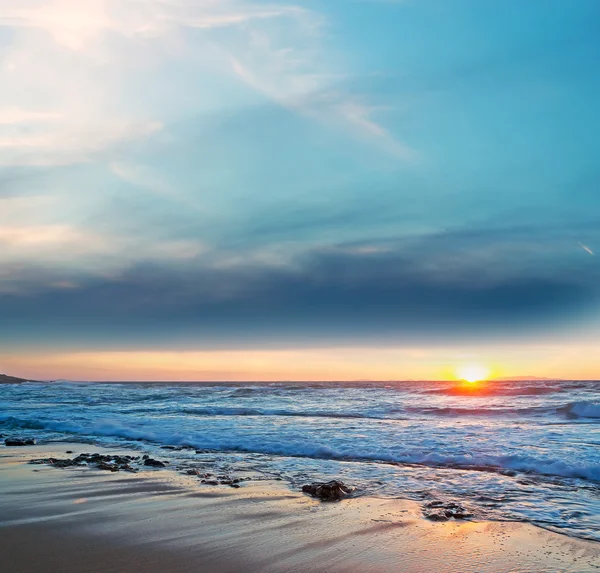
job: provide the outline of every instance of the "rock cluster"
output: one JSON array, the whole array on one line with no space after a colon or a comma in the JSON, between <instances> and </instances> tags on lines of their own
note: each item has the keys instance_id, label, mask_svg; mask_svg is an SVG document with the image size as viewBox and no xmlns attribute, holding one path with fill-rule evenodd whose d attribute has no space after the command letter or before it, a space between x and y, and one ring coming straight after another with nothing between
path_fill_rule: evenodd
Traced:
<instances>
[{"instance_id":1,"label":"rock cluster","mask_svg":"<svg viewBox=\"0 0 600 573\"><path fill-rule=\"evenodd\" d=\"M429 511L425 511L425 517L432 521L446 521L451 518L458 519L466 519L473 516L466 508L455 502L432 501L425 506Z\"/></svg>"},{"instance_id":2,"label":"rock cluster","mask_svg":"<svg viewBox=\"0 0 600 573\"><path fill-rule=\"evenodd\" d=\"M186 471L187 475L193 475L197 476L201 478L201 483L208 485L227 485L236 489L240 487L240 482L243 481L243 478L235 478L231 476L225 475L220 475L216 476L211 473L204 473L199 470L195 469L189 469Z\"/></svg>"},{"instance_id":3,"label":"rock cluster","mask_svg":"<svg viewBox=\"0 0 600 573\"><path fill-rule=\"evenodd\" d=\"M347 497L354 491L354 488L348 486L341 481L334 480L321 483L317 482L302 486L302 491L323 501L338 501Z\"/></svg>"},{"instance_id":4,"label":"rock cluster","mask_svg":"<svg viewBox=\"0 0 600 573\"><path fill-rule=\"evenodd\" d=\"M51 465L58 468L64 468L76 466L91 466L101 470L115 472L120 471L137 472L138 470L133 464L148 466L149 467L166 467L166 463L153 459L146 455L143 458L126 455L104 455L97 453L83 453L71 459L49 458L34 459L30 461L31 464L44 464Z\"/></svg>"},{"instance_id":5,"label":"rock cluster","mask_svg":"<svg viewBox=\"0 0 600 573\"><path fill-rule=\"evenodd\" d=\"M36 443L35 439L27 438L5 438L5 446L22 446L35 445Z\"/></svg>"}]
</instances>

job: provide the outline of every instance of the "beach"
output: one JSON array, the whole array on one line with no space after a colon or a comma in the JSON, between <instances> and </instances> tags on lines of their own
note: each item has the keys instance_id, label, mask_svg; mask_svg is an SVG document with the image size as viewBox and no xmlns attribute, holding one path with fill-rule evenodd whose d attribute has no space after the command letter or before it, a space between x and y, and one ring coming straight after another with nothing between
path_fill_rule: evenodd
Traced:
<instances>
[{"instance_id":1,"label":"beach","mask_svg":"<svg viewBox=\"0 0 600 573\"><path fill-rule=\"evenodd\" d=\"M277 480L247 481L239 489L201 484L198 479L167 468L136 473L108 472L86 467L61 469L28 463L32 458L69 458L68 452L127 453L123 450L106 449L79 443L55 443L42 446L0 448L0 552L3 572L20 573L42 570L69 572L107 571L240 572L363 572L378 573L398 571L413 573L437 571L448 573L485 572L592 572L600 570L600 545L592 541L576 539L524 523L452 520L437 524L424 519L419 504L408 500L364 496L326 504L294 490Z\"/></svg>"}]
</instances>

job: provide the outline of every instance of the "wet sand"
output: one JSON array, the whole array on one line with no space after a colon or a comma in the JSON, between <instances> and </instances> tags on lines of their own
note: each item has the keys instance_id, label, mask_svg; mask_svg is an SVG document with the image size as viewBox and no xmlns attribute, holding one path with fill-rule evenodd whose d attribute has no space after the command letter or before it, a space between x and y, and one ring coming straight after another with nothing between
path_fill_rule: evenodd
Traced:
<instances>
[{"instance_id":1,"label":"wet sand","mask_svg":"<svg viewBox=\"0 0 600 573\"><path fill-rule=\"evenodd\" d=\"M423 519L419 505L408 501L363 497L336 503L320 503L277 482L250 482L235 490L225 486L214 487L198 484L198 478L180 475L171 470L154 470L137 473L113 473L87 468L56 469L48 466L27 464L28 459L53 456L72 457L64 451L114 453L129 453L115 449L107 450L90 445L62 444L16 448L0 447L0 570L4 573L27 573L36 571L77 572L119 572L282 573L376 573L391 572L414 573L600 572L600 543L574 539L523 523L460 521L433 523Z\"/></svg>"}]
</instances>

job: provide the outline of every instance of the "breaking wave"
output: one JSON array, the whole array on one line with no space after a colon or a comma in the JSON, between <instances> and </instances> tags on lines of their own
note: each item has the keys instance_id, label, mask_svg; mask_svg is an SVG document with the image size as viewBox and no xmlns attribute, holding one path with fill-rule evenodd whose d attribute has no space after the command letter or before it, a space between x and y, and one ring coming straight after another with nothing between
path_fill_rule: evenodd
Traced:
<instances>
[{"instance_id":1,"label":"breaking wave","mask_svg":"<svg viewBox=\"0 0 600 573\"><path fill-rule=\"evenodd\" d=\"M219 435L200 435L194 432L174 432L168 428L161 428L154 424L150 427L143 425L129 425L110 420L103 420L86 424L53 420L41 420L27 419L10 416L0 416L0 422L11 428L47 430L83 436L90 438L107 437L146 441L163 445L183 445L205 450L254 453L278 456L313 458L347 461L364 461L386 463L408 464L498 472L509 470L547 476L555 476L600 481L600 463L569 463L551 458L522 455L445 454L433 451L400 450L393 448L382 448L378 450L366 450L355 447L338 446L334 448L327 445L310 443L304 441L278 440L274 437L267 443L259 437L240 437L230 438Z\"/></svg>"},{"instance_id":2,"label":"breaking wave","mask_svg":"<svg viewBox=\"0 0 600 573\"><path fill-rule=\"evenodd\" d=\"M595 419L600 419L600 402L595 402L584 401L578 402L570 403L561 410L569 417Z\"/></svg>"}]
</instances>

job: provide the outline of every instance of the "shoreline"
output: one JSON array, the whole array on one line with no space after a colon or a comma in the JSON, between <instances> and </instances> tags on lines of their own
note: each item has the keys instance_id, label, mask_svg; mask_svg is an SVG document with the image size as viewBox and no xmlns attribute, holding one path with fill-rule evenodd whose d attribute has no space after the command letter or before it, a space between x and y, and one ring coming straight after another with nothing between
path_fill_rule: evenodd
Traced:
<instances>
[{"instance_id":1,"label":"shoreline","mask_svg":"<svg viewBox=\"0 0 600 573\"><path fill-rule=\"evenodd\" d=\"M509 571L582 573L600 571L600 543L568 537L527 523L453 520L437 524L423 518L420 506L416 502L374 497L357 497L334 503L324 503L292 490L279 481L246 482L238 489L200 484L195 476L185 476L168 469L113 473L89 468L57 468L26 463L32 458L65 457L66 449L78 453L90 451L123 455L133 453L115 448L107 449L86 444L61 442L34 446L0 448L0 551L10 573L41 569L61 571L152 571L243 572L357 572L382 573L391 571L461 573L468 571L502 573Z\"/></svg>"}]
</instances>

